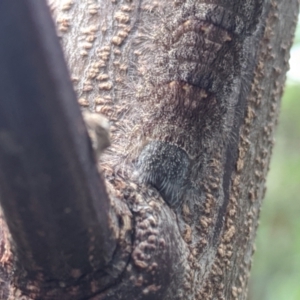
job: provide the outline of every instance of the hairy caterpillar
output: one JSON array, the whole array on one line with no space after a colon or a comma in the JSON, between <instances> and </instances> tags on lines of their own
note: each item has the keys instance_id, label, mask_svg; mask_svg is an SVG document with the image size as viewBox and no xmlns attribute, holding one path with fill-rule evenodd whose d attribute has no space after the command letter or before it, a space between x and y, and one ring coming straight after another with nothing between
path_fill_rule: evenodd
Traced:
<instances>
[{"instance_id":1,"label":"hairy caterpillar","mask_svg":"<svg viewBox=\"0 0 300 300\"><path fill-rule=\"evenodd\" d=\"M140 53L136 60L139 68L136 100L144 112L138 128L140 139L150 141L141 151L136 166L141 182L150 184L158 189L167 202L172 206L176 206L185 193L184 190L193 185L197 187L205 173L206 165L215 149L225 150L231 135L237 108L241 110L252 79L251 75L254 65L256 49L255 37L260 29L258 25L262 12L263 0L254 0L237 6L227 1L214 1L214 3L203 3L203 1L176 1L168 7L162 7L141 13L136 40ZM177 177L173 176L175 160ZM168 151L172 151L172 156L167 156ZM185 173L189 164L189 174ZM175 192L178 196L174 197Z\"/></svg>"}]
</instances>

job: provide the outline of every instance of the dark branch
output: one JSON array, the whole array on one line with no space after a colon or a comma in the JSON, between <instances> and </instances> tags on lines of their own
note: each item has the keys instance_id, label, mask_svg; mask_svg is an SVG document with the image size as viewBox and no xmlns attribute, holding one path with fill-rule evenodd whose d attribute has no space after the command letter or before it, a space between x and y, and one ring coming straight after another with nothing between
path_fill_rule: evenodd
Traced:
<instances>
[{"instance_id":1,"label":"dark branch","mask_svg":"<svg viewBox=\"0 0 300 300\"><path fill-rule=\"evenodd\" d=\"M23 269L33 276L39 271L46 278L66 282L88 273L92 273L106 265L110 260L115 247L115 241L110 224L109 203L103 182L99 176L86 129L73 90L53 23L44 1L35 1L1 0L0 5L0 96L0 201L8 227L12 237L17 268Z\"/></svg>"}]
</instances>

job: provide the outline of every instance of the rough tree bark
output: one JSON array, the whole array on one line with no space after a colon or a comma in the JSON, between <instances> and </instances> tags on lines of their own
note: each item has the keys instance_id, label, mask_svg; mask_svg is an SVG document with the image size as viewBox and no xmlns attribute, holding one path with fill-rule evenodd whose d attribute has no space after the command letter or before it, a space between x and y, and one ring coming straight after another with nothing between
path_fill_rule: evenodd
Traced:
<instances>
[{"instance_id":1,"label":"rough tree bark","mask_svg":"<svg viewBox=\"0 0 300 300\"><path fill-rule=\"evenodd\" d=\"M265 181L273 143L273 139L298 10L298 2L294 0L231 0L166 0L162 1L144 0L50 0L49 5L54 17L79 103L81 107L107 116L111 123L111 146L98 159L99 176L91 147L45 3L34 0L1 0L0 5L0 40L5 41L0 47L0 198L2 210L0 221L0 299L39 299L163 299L245 299L261 203L265 190Z\"/></svg>"}]
</instances>

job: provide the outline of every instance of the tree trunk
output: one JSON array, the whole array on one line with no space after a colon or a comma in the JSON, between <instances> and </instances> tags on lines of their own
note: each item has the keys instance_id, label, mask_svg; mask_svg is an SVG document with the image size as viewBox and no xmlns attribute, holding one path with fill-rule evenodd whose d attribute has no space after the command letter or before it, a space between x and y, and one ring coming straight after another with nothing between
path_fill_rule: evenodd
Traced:
<instances>
[{"instance_id":1,"label":"tree trunk","mask_svg":"<svg viewBox=\"0 0 300 300\"><path fill-rule=\"evenodd\" d=\"M2 0L0 4L0 39L6 41L0 47L0 112L0 201L3 213L0 219L0 299L92 299L96 300L137 299L187 300L206 299L245 299L261 202L265 192L265 181L273 144L273 139L298 10L298 2L294 0L201 1L195 0L117 0L49 0L49 5L55 20L79 104L81 108L105 115L110 120L111 146L95 159L45 3L41 1ZM103 140L103 134L97 131L96 137Z\"/></svg>"}]
</instances>

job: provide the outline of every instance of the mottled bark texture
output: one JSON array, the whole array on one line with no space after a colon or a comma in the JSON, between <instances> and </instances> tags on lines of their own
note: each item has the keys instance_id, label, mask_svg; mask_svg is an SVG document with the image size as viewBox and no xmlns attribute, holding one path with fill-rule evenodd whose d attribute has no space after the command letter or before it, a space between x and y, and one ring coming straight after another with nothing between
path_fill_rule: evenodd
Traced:
<instances>
[{"instance_id":1,"label":"mottled bark texture","mask_svg":"<svg viewBox=\"0 0 300 300\"><path fill-rule=\"evenodd\" d=\"M99 165L108 196L109 211L105 210L105 192L93 206L108 213L108 222L93 222L95 234L84 239L79 235L64 236L66 241L83 247L83 263L74 269L69 268L72 259L67 260L64 275L57 273L59 268L24 266L21 261L31 261L31 253L18 252L18 243L10 225L17 223L21 234L30 241L30 233L21 228L22 223L9 220L11 214L3 207L5 218L1 219L0 236L0 283L3 299L92 299L96 300L137 299L187 300L206 299L245 299L261 202L265 191L265 183L273 142L273 136L288 64L289 53L298 13L298 2L294 0L231 0L166 0L162 1L144 0L65 0L49 0L79 103L82 107L105 115L111 121L111 147L100 156ZM113 233L110 261L104 260L101 251L90 254L91 248L84 243L98 244L103 235L97 235L97 230ZM28 229L38 225L40 206L37 198L29 223ZM46 247L43 251L50 261L55 261L52 253ZM56 224L53 236L58 240L59 232ZM83 204L88 195L81 195ZM34 203L23 204L32 207ZM53 106L61 107L54 101Z\"/></svg>"}]
</instances>

